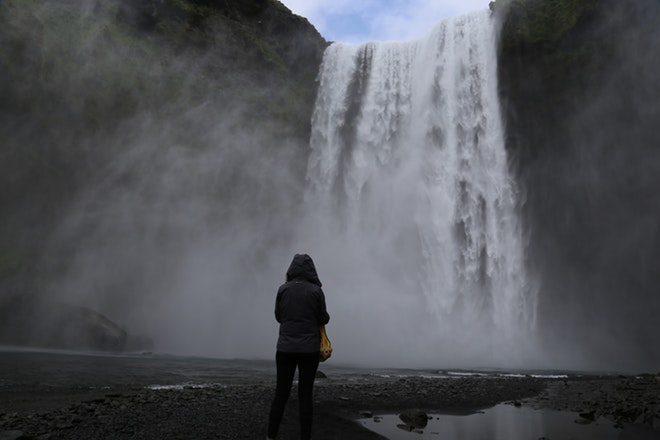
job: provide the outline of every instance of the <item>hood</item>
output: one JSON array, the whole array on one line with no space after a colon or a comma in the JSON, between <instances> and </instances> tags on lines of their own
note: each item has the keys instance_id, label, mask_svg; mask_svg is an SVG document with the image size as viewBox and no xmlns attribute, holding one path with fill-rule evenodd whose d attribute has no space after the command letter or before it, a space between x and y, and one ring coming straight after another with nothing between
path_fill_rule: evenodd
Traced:
<instances>
[{"instance_id":1,"label":"hood","mask_svg":"<svg viewBox=\"0 0 660 440\"><path fill-rule=\"evenodd\" d=\"M313 260L308 254L295 254L286 274L286 281L296 280L295 279L308 281L321 287L322 285L318 277Z\"/></svg>"}]
</instances>

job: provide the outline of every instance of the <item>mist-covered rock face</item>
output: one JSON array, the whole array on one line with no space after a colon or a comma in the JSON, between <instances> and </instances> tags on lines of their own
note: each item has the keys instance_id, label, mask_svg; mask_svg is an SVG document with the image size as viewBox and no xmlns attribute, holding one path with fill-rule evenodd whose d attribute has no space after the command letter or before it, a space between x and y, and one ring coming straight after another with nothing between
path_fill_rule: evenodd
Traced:
<instances>
[{"instance_id":1,"label":"mist-covered rock face","mask_svg":"<svg viewBox=\"0 0 660 440\"><path fill-rule=\"evenodd\" d=\"M0 183L4 189L0 195L0 299L25 292L98 310L131 333L153 336L159 350L240 355L256 344L233 337L255 321L272 322L273 290L282 279L291 252L282 249L290 231L289 222L302 196L311 109L315 95L315 78L326 43L308 23L275 1L204 2L200 1L82 1L9 0L0 2ZM271 346L273 341L261 338L256 345ZM240 345L236 351L227 350L227 343ZM225 320L232 312L243 320Z\"/></svg>"},{"instance_id":2,"label":"mist-covered rock face","mask_svg":"<svg viewBox=\"0 0 660 440\"><path fill-rule=\"evenodd\" d=\"M561 20L537 22L534 30L519 24L522 20L547 16L559 2L515 2L503 28L499 78L509 146L525 196L523 209L531 250L530 271L540 278L538 326L548 353L557 363L592 368L656 368L660 360L657 319L660 313L660 199L657 192L660 187L660 86L657 73L660 66L660 4L656 1L615 2L604 0L566 7Z\"/></svg>"}]
</instances>

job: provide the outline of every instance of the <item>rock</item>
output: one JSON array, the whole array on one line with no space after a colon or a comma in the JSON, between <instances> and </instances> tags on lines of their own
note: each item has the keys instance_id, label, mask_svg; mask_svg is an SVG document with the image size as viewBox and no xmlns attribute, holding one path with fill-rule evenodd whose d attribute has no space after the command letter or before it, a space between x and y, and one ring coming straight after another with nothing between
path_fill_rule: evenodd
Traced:
<instances>
[{"instance_id":1,"label":"rock","mask_svg":"<svg viewBox=\"0 0 660 440\"><path fill-rule=\"evenodd\" d=\"M359 412L360 416L364 417L369 418L373 417L373 411L363 410Z\"/></svg>"},{"instance_id":2,"label":"rock","mask_svg":"<svg viewBox=\"0 0 660 440\"><path fill-rule=\"evenodd\" d=\"M613 414L617 421L624 422L634 422L642 414L643 410L638 407L618 407L613 413Z\"/></svg>"},{"instance_id":3,"label":"rock","mask_svg":"<svg viewBox=\"0 0 660 440\"><path fill-rule=\"evenodd\" d=\"M579 414L580 417L587 420L592 421L594 421L595 417L595 410L594 410L587 412L583 412Z\"/></svg>"},{"instance_id":4,"label":"rock","mask_svg":"<svg viewBox=\"0 0 660 440\"><path fill-rule=\"evenodd\" d=\"M410 426L406 424L397 424L397 428L398 428L405 431L410 432L411 432L413 428Z\"/></svg>"},{"instance_id":5,"label":"rock","mask_svg":"<svg viewBox=\"0 0 660 440\"><path fill-rule=\"evenodd\" d=\"M60 423L56 425L56 428L61 430L65 430L74 428L74 426L72 423L64 422L65 423Z\"/></svg>"},{"instance_id":6,"label":"rock","mask_svg":"<svg viewBox=\"0 0 660 440\"><path fill-rule=\"evenodd\" d=\"M127 335L126 331L105 316L89 308L51 301L31 295L18 295L12 297L0 305L0 314L4 319L0 320L0 343L4 344L24 346L37 346L51 348L74 349L87 349L103 351L123 351Z\"/></svg>"},{"instance_id":7,"label":"rock","mask_svg":"<svg viewBox=\"0 0 660 440\"><path fill-rule=\"evenodd\" d=\"M0 440L20 440L25 439L27 438L22 431L14 430L10 431L0 431Z\"/></svg>"},{"instance_id":8,"label":"rock","mask_svg":"<svg viewBox=\"0 0 660 440\"><path fill-rule=\"evenodd\" d=\"M425 428L428 422L429 416L423 411L415 409L410 409L412 410L407 410L399 414L399 418L406 424L412 428L417 429Z\"/></svg>"},{"instance_id":9,"label":"rock","mask_svg":"<svg viewBox=\"0 0 660 440\"><path fill-rule=\"evenodd\" d=\"M321 371L319 370L317 370L316 375L316 379L327 379L327 375Z\"/></svg>"}]
</instances>

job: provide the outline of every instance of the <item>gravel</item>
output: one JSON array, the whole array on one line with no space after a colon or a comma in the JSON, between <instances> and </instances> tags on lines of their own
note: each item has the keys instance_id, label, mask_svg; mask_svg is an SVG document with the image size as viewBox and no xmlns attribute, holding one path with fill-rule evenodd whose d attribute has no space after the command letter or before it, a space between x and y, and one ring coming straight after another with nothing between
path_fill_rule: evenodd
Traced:
<instances>
[{"instance_id":1,"label":"gravel","mask_svg":"<svg viewBox=\"0 0 660 440\"><path fill-rule=\"evenodd\" d=\"M23 390L0 390L0 440L45 439L260 439L265 437L266 420L275 385L265 382L203 388L187 387L179 389L150 389L70 390L36 386ZM332 379L318 380L315 389L315 439L379 439L383 437L364 429L356 420L362 417L376 417L380 414L397 413L413 408L434 413L469 413L504 402L532 407L571 411L587 423L602 417L612 420L620 427L632 423L660 430L660 380L654 375L633 377L598 376L561 379L547 379L528 377L396 378L365 383L335 383ZM298 438L297 401L294 388L282 423L280 439Z\"/></svg>"}]
</instances>

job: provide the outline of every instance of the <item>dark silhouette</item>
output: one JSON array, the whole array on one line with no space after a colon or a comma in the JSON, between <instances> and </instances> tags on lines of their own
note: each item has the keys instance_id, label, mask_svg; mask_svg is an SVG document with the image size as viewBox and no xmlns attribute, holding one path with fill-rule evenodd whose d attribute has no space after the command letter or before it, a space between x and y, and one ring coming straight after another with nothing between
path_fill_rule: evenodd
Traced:
<instances>
[{"instance_id":1,"label":"dark silhouette","mask_svg":"<svg viewBox=\"0 0 660 440\"><path fill-rule=\"evenodd\" d=\"M313 395L313 385L320 358L320 336L319 327L328 323L329 317L326 309L325 298L313 261L308 254L296 254L286 274L286 282L278 289L275 307L275 316L280 325L276 356L277 376L277 384L275 396L270 411L268 429L268 439L275 439L277 435L286 404L289 397L296 368L298 369L298 387L301 439L307 440L311 438Z\"/></svg>"}]
</instances>

